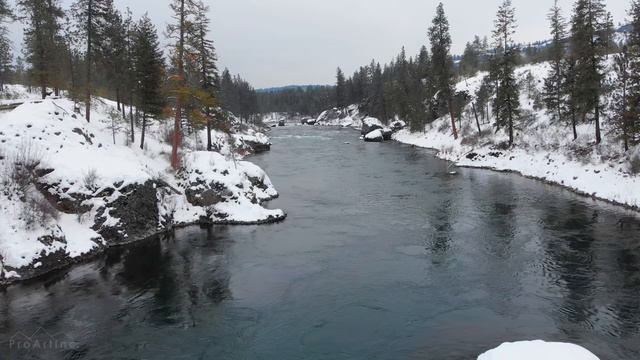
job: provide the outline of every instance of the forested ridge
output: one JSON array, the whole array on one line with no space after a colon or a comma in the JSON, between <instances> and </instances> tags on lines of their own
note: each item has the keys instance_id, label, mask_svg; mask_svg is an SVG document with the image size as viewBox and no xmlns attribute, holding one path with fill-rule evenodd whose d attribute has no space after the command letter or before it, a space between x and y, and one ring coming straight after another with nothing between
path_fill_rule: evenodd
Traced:
<instances>
[{"instance_id":1,"label":"forested ridge","mask_svg":"<svg viewBox=\"0 0 640 360\"><path fill-rule=\"evenodd\" d=\"M428 32L429 47L423 46L415 56L408 56L404 48L394 60L387 64L382 65L374 60L348 77L338 67L336 78L336 107L341 108L350 104L359 104L361 112L387 123L396 116L408 122L413 131L422 131L426 125L443 116L451 116L451 136L458 138L456 122L466 108L471 107L477 121L492 121L496 131L505 129L509 136L509 145L514 143L514 129L523 119L520 103L521 92L533 89L533 76L520 82L514 75L516 69L521 65L547 62L552 66L544 81L544 92L531 92L536 108L544 108L553 121L572 127L574 140L577 136L576 126L589 122L594 128L593 140L596 145L603 141L602 118L608 118L612 131L607 135L621 139L626 150L640 141L640 2L635 0L630 3L628 15L629 25L615 27L604 0L579 0L574 3L570 16L566 17L557 2L549 11L548 19L550 40L526 45L519 44L514 40L517 35L516 9L510 0L505 0L498 9L494 23L494 30L490 38L477 36L466 44L463 56L452 56L450 26L442 2L438 7ZM455 90L456 84L483 72L487 74L476 93Z\"/></svg>"}]
</instances>

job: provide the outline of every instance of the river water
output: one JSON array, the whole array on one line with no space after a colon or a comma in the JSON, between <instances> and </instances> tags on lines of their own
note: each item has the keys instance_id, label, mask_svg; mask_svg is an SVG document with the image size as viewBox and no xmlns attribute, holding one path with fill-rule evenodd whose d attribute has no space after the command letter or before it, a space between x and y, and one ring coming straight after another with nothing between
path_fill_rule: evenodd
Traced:
<instances>
[{"instance_id":1,"label":"river water","mask_svg":"<svg viewBox=\"0 0 640 360\"><path fill-rule=\"evenodd\" d=\"M291 127L272 131L273 151L250 159L264 168L282 195L268 206L286 209L289 215L285 222L267 226L196 228L181 229L171 238L154 239L129 247L113 250L100 259L0 292L0 358L137 359L471 359L505 341L541 339L573 342L585 346L603 359L640 359L640 223L633 213L522 177L483 170L459 169L457 176L428 150L392 143L361 143L352 130ZM36 339L55 339L52 346L26 348Z\"/></svg>"}]
</instances>

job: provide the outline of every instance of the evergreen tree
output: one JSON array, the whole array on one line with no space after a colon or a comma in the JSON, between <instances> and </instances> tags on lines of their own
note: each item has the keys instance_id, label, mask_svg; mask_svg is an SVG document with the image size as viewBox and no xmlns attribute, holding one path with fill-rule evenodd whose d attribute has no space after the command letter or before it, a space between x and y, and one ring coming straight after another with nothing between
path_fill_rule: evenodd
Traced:
<instances>
[{"instance_id":1,"label":"evergreen tree","mask_svg":"<svg viewBox=\"0 0 640 360\"><path fill-rule=\"evenodd\" d=\"M575 70L576 82L581 85L576 88L575 101L579 114L584 122L589 114L593 114L593 120L595 124L595 132L596 144L600 144L602 139L600 119L602 108L600 98L603 93L603 85L604 57L609 47L607 32L610 24L603 0L578 0L575 4L571 30L572 54L576 62Z\"/></svg>"},{"instance_id":2,"label":"evergreen tree","mask_svg":"<svg viewBox=\"0 0 640 360\"><path fill-rule=\"evenodd\" d=\"M11 47L11 43L6 36L0 36L0 92L4 90L4 86L10 79L12 73L13 67L13 56Z\"/></svg>"},{"instance_id":3,"label":"evergreen tree","mask_svg":"<svg viewBox=\"0 0 640 360\"><path fill-rule=\"evenodd\" d=\"M102 64L106 82L109 89L115 93L115 98L118 111L124 111L123 86L127 83L127 79L131 74L131 64L128 60L127 38L129 35L127 33L129 25L125 23L126 20L118 10L114 8L111 2L106 9L105 14L106 23L103 30L103 39L98 50L100 63Z\"/></svg>"},{"instance_id":4,"label":"evergreen tree","mask_svg":"<svg viewBox=\"0 0 640 360\"><path fill-rule=\"evenodd\" d=\"M172 49L173 75L171 76L175 100L174 109L175 115L172 148L171 163L173 169L177 170L179 166L178 152L181 145L182 133L183 109L190 95L192 89L188 87L185 70L186 56L188 53L187 44L187 40L193 32L193 25L192 18L197 13L198 9L197 5L194 0L174 0L170 5L174 22L167 27L167 33L170 38L176 42Z\"/></svg>"},{"instance_id":5,"label":"evergreen tree","mask_svg":"<svg viewBox=\"0 0 640 360\"><path fill-rule=\"evenodd\" d=\"M145 135L148 117L157 118L162 114L164 106L164 97L161 90L164 74L164 63L162 51L160 49L157 31L146 14L139 22L136 29L135 42L135 66L136 94L136 102L138 110L142 112L142 128L140 148L144 150Z\"/></svg>"},{"instance_id":6,"label":"evergreen tree","mask_svg":"<svg viewBox=\"0 0 640 360\"><path fill-rule=\"evenodd\" d=\"M517 49L513 43L513 37L516 28L515 17L515 10L512 4L511 0L504 0L498 11L493 34L496 44L500 49L496 57L497 66L495 70L495 76L498 84L494 104L494 112L496 116L496 123L498 128L507 127L509 138L509 146L513 145L514 139L514 123L520 113L519 89L515 75L515 68L517 64Z\"/></svg>"},{"instance_id":7,"label":"evergreen tree","mask_svg":"<svg viewBox=\"0 0 640 360\"><path fill-rule=\"evenodd\" d=\"M7 1L8 0L0 0L0 92L4 91L4 83L7 81L12 69L13 56L11 47L12 45L8 35L8 30L5 24L5 22L12 20L14 15Z\"/></svg>"},{"instance_id":8,"label":"evergreen tree","mask_svg":"<svg viewBox=\"0 0 640 360\"><path fill-rule=\"evenodd\" d=\"M566 36L566 23L562 15L562 11L558 4L557 0L552 8L548 17L551 25L552 42L550 46L549 52L551 67L544 84L544 99L549 114L553 120L560 121L562 117L563 113L562 107L564 102L563 91L563 73L565 54L565 47L564 43Z\"/></svg>"},{"instance_id":9,"label":"evergreen tree","mask_svg":"<svg viewBox=\"0 0 640 360\"><path fill-rule=\"evenodd\" d=\"M9 18L13 18L13 13L11 9L7 0L0 0L0 22L4 22L5 21Z\"/></svg>"},{"instance_id":10,"label":"evergreen tree","mask_svg":"<svg viewBox=\"0 0 640 360\"><path fill-rule=\"evenodd\" d=\"M624 146L624 150L628 151L635 132L635 118L638 115L633 113L629 96L630 72L630 64L631 62L630 53L626 45L621 48L621 52L614 57L614 70L616 74L616 79L614 85L613 100L611 104L611 108L613 116L613 124L616 134L622 139Z\"/></svg>"},{"instance_id":11,"label":"evergreen tree","mask_svg":"<svg viewBox=\"0 0 640 360\"><path fill-rule=\"evenodd\" d=\"M341 69L338 67L336 77L336 108L343 108L347 106L346 91L345 76Z\"/></svg>"},{"instance_id":12,"label":"evergreen tree","mask_svg":"<svg viewBox=\"0 0 640 360\"><path fill-rule=\"evenodd\" d=\"M77 0L72 6L72 10L77 22L76 28L78 34L83 40L86 47L85 56L84 60L86 69L85 90L85 118L89 123L91 118L92 77L95 63L95 53L102 45L104 28L108 20L108 12L112 7L112 0Z\"/></svg>"},{"instance_id":13,"label":"evergreen tree","mask_svg":"<svg viewBox=\"0 0 640 360\"><path fill-rule=\"evenodd\" d=\"M565 60L562 72L563 76L562 81L563 86L562 91L562 96L565 100L564 105L562 108L562 116L566 116L570 119L573 133L573 141L577 140L578 137L577 130L579 107L578 99L579 93L578 89L580 85L577 81L577 64L575 58L571 55Z\"/></svg>"},{"instance_id":14,"label":"evergreen tree","mask_svg":"<svg viewBox=\"0 0 640 360\"><path fill-rule=\"evenodd\" d=\"M18 6L26 25L24 31L24 35L26 59L31 66L31 75L35 81L40 87L41 91L41 95L43 99L47 96L47 86L53 86L57 89L62 86L63 81L60 77L61 71L61 59L60 20L63 16L63 12L56 0L51 0L45 1L39 0L18 0Z\"/></svg>"},{"instance_id":15,"label":"evergreen tree","mask_svg":"<svg viewBox=\"0 0 640 360\"><path fill-rule=\"evenodd\" d=\"M201 118L206 124L207 134L207 150L212 152L213 148L211 134L213 123L213 117L218 103L216 86L218 74L216 63L217 59L213 42L208 37L210 25L210 21L206 14L207 14L210 8L201 2L196 3L200 9L195 16L193 24L194 30L188 40L190 46L194 51L193 58L195 58L197 64L199 92L198 90L195 97L199 105L196 112L193 117Z\"/></svg>"},{"instance_id":16,"label":"evergreen tree","mask_svg":"<svg viewBox=\"0 0 640 360\"><path fill-rule=\"evenodd\" d=\"M640 0L632 0L629 15L631 19L631 27L628 40L627 47L629 62L627 72L628 72L627 85L627 101L632 117L628 125L629 137L632 143L638 142L640 134L640 120L637 118L640 113Z\"/></svg>"},{"instance_id":17,"label":"evergreen tree","mask_svg":"<svg viewBox=\"0 0 640 360\"><path fill-rule=\"evenodd\" d=\"M452 103L453 93L453 64L451 56L449 55L452 40L449 31L449 23L444 11L444 6L441 2L436 9L436 13L429 31L429 37L431 45L432 69L435 87L437 90L436 98L438 115L442 115L449 111L451 118L452 131L455 139L459 138L458 137Z\"/></svg>"}]
</instances>

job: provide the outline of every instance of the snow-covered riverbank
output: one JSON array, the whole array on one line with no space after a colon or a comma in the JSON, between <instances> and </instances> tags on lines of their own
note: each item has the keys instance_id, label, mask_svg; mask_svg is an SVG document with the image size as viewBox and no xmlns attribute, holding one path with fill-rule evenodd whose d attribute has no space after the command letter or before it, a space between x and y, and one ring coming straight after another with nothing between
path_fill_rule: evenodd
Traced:
<instances>
[{"instance_id":1,"label":"snow-covered riverbank","mask_svg":"<svg viewBox=\"0 0 640 360\"><path fill-rule=\"evenodd\" d=\"M472 107L468 105L459 124L461 137L454 139L452 135L449 115L427 125L423 132L412 132L407 129L400 130L393 135L393 140L416 146L435 149L439 158L450 161L461 167L485 168L500 171L515 172L524 176L563 186L578 193L633 209L640 210L640 146L624 153L622 144L611 132L612 127L607 118L603 118L603 143L594 146L594 125L590 123L577 125L578 140L574 141L571 127L565 122L553 122L542 108L537 104L548 69L548 63L520 67L516 74L523 87L521 92L522 116L516 126L515 142L513 147L505 146L508 138L503 129L497 132L490 119L478 121L483 134L479 134ZM378 121L359 114L357 106L352 106L346 109L327 111L318 118L318 124L330 126L346 126L360 129L366 118L370 122ZM473 97L487 73L481 73L457 84L457 91L465 91Z\"/></svg>"},{"instance_id":2,"label":"snow-covered riverbank","mask_svg":"<svg viewBox=\"0 0 640 360\"><path fill-rule=\"evenodd\" d=\"M256 151L266 151L270 146L269 139L257 130L236 123L231 134L215 131L212 139L217 152L204 152L206 131L196 131L186 135L181 156L182 169L174 173L170 168L170 122L152 122L146 130L145 146L140 148L140 124L136 125L133 144L128 124L119 114L115 103L96 97L91 124L87 123L80 114L74 114L74 103L67 99L29 101L8 113L0 114L0 165L2 169L0 200L0 284L34 277L100 252L108 247L144 239L175 227L198 223L213 224L257 224L282 220L286 215L282 210L265 208L261 204L278 196L268 176L258 167L241 158Z\"/></svg>"}]
</instances>

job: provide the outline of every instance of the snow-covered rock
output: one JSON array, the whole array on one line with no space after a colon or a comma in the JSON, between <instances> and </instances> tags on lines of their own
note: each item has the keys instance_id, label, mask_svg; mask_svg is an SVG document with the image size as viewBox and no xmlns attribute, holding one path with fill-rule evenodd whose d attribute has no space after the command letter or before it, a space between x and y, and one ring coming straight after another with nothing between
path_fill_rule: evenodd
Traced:
<instances>
[{"instance_id":1,"label":"snow-covered rock","mask_svg":"<svg viewBox=\"0 0 640 360\"><path fill-rule=\"evenodd\" d=\"M541 341L530 341L510 343L505 343L495 349L489 351L479 356L477 360L572 360L600 360L596 356L587 350L577 345L565 343L554 343Z\"/></svg>"},{"instance_id":2,"label":"snow-covered rock","mask_svg":"<svg viewBox=\"0 0 640 360\"><path fill-rule=\"evenodd\" d=\"M262 203L277 196L277 192L266 174L258 167L241 159L248 154L267 150L271 145L268 138L258 130L235 121L230 132L212 131L212 143L217 152L206 152L206 131L197 131L184 138L181 154L182 169L176 175L170 168L171 145L166 141L170 123L152 122L147 129L144 149L139 148L141 130L135 127L135 144L131 144L128 123L121 119L114 102L95 98L91 123L87 123L80 114L74 114L74 103L63 98L27 101L13 111L0 114L0 244L0 284L33 277L93 255L110 246L133 242L171 229L175 226L199 223L255 224L282 220L286 216L283 211L263 208Z\"/></svg>"},{"instance_id":3,"label":"snow-covered rock","mask_svg":"<svg viewBox=\"0 0 640 360\"><path fill-rule=\"evenodd\" d=\"M367 142L382 142L384 141L384 137L383 132L381 129L377 129L373 131L368 133L369 134L364 135L364 141Z\"/></svg>"}]
</instances>

